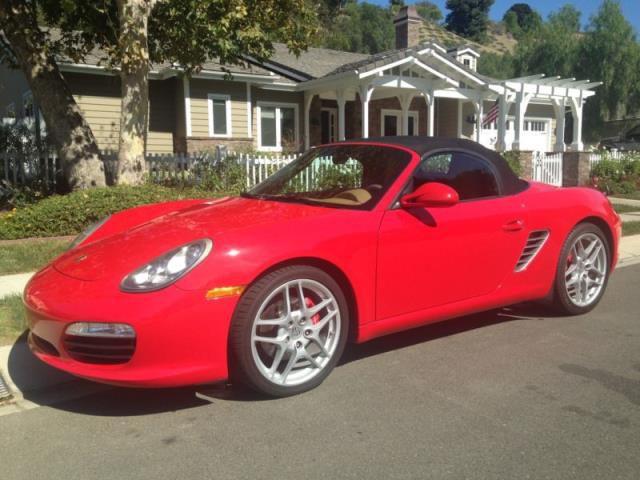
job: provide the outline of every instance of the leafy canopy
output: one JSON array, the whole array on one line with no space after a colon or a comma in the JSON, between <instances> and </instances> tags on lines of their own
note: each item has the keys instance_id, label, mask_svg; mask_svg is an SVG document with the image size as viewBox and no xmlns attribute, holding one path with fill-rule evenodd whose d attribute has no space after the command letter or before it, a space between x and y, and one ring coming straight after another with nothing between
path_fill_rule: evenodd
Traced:
<instances>
[{"instance_id":1,"label":"leafy canopy","mask_svg":"<svg viewBox=\"0 0 640 480\"><path fill-rule=\"evenodd\" d=\"M488 23L489 23L488 15L490 7L494 4L494 0L446 0L446 8L451 11L447 14L445 22L447 29L457 34L470 39L481 42L486 40Z\"/></svg>"},{"instance_id":2,"label":"leafy canopy","mask_svg":"<svg viewBox=\"0 0 640 480\"><path fill-rule=\"evenodd\" d=\"M242 63L244 54L260 59L268 58L273 50L273 42L284 41L292 52L298 53L306 47L317 30L317 13L306 0L163 0L154 2L149 19L149 49L151 62L165 62L178 63L188 71L197 70L209 59L214 58L225 64ZM139 51L118 43L120 26L118 20L116 0L94 0L79 2L72 0L37 0L44 22L58 29L48 37L52 49L76 61L81 61L89 52L101 50L101 60L110 66L118 67L136 59L129 58Z\"/></svg>"}]
</instances>

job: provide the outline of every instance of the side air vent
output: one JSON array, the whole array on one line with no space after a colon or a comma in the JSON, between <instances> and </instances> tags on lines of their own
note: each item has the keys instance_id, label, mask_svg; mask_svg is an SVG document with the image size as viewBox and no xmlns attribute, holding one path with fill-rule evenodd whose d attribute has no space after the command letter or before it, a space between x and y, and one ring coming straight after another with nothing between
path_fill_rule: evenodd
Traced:
<instances>
[{"instance_id":1,"label":"side air vent","mask_svg":"<svg viewBox=\"0 0 640 480\"><path fill-rule=\"evenodd\" d=\"M537 255L545 243L549 235L549 231L544 230L531 232L521 255L516 265L515 270L517 272L524 271Z\"/></svg>"}]
</instances>

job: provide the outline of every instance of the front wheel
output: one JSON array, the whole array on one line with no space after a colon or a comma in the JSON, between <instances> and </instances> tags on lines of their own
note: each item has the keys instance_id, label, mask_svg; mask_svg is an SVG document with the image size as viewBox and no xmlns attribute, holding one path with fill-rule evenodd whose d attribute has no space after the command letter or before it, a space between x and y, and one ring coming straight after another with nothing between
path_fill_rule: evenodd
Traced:
<instances>
[{"instance_id":1,"label":"front wheel","mask_svg":"<svg viewBox=\"0 0 640 480\"><path fill-rule=\"evenodd\" d=\"M557 269L554 291L554 302L556 309L565 314L574 315L586 313L594 308L602 298L608 281L610 266L610 250L606 237L599 227L590 223L584 223L577 226L568 237L562 249Z\"/></svg>"},{"instance_id":2,"label":"front wheel","mask_svg":"<svg viewBox=\"0 0 640 480\"><path fill-rule=\"evenodd\" d=\"M332 277L322 270L308 266L290 266L275 271L263 277L250 287L242 297L234 315L230 335L230 368L232 379L240 381L253 389L271 396L283 397L303 392L316 387L327 377L341 356L346 343L349 321L346 300L340 287Z\"/></svg>"}]
</instances>

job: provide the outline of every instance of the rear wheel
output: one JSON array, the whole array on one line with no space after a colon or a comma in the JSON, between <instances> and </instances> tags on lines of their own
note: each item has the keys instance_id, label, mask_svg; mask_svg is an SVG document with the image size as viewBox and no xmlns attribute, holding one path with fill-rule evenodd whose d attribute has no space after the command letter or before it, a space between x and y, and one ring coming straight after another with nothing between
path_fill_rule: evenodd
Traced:
<instances>
[{"instance_id":1,"label":"rear wheel","mask_svg":"<svg viewBox=\"0 0 640 480\"><path fill-rule=\"evenodd\" d=\"M606 237L599 227L590 223L584 223L577 226L567 238L561 252L557 270L554 291L554 302L556 309L565 314L574 315L585 313L593 309L600 301L604 293L608 281L610 266L610 250Z\"/></svg>"},{"instance_id":2,"label":"rear wheel","mask_svg":"<svg viewBox=\"0 0 640 480\"><path fill-rule=\"evenodd\" d=\"M307 391L319 385L329 374L339 359L344 349L348 332L348 311L345 297L336 281L324 271L310 266L293 266L282 268L267 275L251 286L243 296L234 315L230 336L230 366L232 377L253 389L268 395L282 397Z\"/></svg>"}]
</instances>

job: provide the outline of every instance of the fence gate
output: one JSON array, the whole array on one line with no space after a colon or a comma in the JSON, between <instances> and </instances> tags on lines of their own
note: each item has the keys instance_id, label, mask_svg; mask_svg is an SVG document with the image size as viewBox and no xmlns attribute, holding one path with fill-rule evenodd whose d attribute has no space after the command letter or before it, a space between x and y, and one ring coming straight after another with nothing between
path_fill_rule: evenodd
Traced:
<instances>
[{"instance_id":1,"label":"fence gate","mask_svg":"<svg viewBox=\"0 0 640 480\"><path fill-rule=\"evenodd\" d=\"M563 156L562 152L548 154L544 152L534 152L532 162L532 180L557 186L562 186L563 180Z\"/></svg>"}]
</instances>

